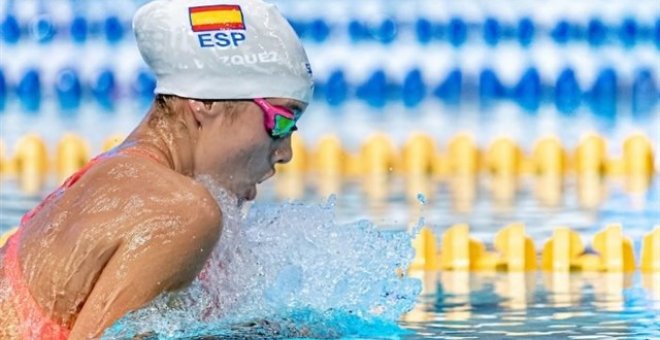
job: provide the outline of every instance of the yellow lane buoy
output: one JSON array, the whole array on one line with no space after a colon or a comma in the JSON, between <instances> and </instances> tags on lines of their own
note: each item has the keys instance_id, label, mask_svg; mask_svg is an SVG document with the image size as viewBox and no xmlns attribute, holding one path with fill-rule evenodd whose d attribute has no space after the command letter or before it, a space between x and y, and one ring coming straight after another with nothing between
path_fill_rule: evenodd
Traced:
<instances>
[{"instance_id":1,"label":"yellow lane buoy","mask_svg":"<svg viewBox=\"0 0 660 340\"><path fill-rule=\"evenodd\" d=\"M78 136L73 134L65 134L60 140L57 147L56 160L55 158L57 174L61 178L66 178L84 166L89 161L89 148L84 140Z\"/></svg>"},{"instance_id":2,"label":"yellow lane buoy","mask_svg":"<svg viewBox=\"0 0 660 340\"><path fill-rule=\"evenodd\" d=\"M456 136L451 140L449 142L447 146L447 156L449 164L449 173L457 175L475 175L479 170L479 152L476 144L472 136L467 134L461 133Z\"/></svg>"},{"instance_id":3,"label":"yellow lane buoy","mask_svg":"<svg viewBox=\"0 0 660 340\"><path fill-rule=\"evenodd\" d=\"M541 268L546 271L567 272L577 268L577 259L584 251L584 246L578 234L574 231L566 227L557 227L554 231L551 239L546 242L543 248L542 253Z\"/></svg>"},{"instance_id":4,"label":"yellow lane buoy","mask_svg":"<svg viewBox=\"0 0 660 340\"><path fill-rule=\"evenodd\" d=\"M436 152L432 158L432 165L431 165L433 177L438 179L443 178L451 174L451 167L450 163L449 158L447 154Z\"/></svg>"},{"instance_id":5,"label":"yellow lane buoy","mask_svg":"<svg viewBox=\"0 0 660 340\"><path fill-rule=\"evenodd\" d=\"M5 175L9 173L11 166L10 166L4 141L0 138L0 175Z\"/></svg>"},{"instance_id":6,"label":"yellow lane buoy","mask_svg":"<svg viewBox=\"0 0 660 340\"><path fill-rule=\"evenodd\" d=\"M660 225L656 225L653 230L648 233L643 237L640 264L640 271L648 273L660 273Z\"/></svg>"},{"instance_id":7,"label":"yellow lane buoy","mask_svg":"<svg viewBox=\"0 0 660 340\"><path fill-rule=\"evenodd\" d=\"M344 163L343 172L345 176L352 177L359 176L363 174L363 164L361 156L359 153L354 153L346 151L342 152Z\"/></svg>"},{"instance_id":8,"label":"yellow lane buoy","mask_svg":"<svg viewBox=\"0 0 660 340\"><path fill-rule=\"evenodd\" d=\"M37 194L41 189L47 177L49 168L49 164L46 145L42 138L33 134L29 134L20 139L16 147L13 160L14 172L18 175L19 185L22 191L28 194Z\"/></svg>"},{"instance_id":9,"label":"yellow lane buoy","mask_svg":"<svg viewBox=\"0 0 660 340\"><path fill-rule=\"evenodd\" d=\"M443 235L440 252L440 268L444 270L456 270L461 271L474 270L478 268L478 260L485 252L485 246L480 242L469 237L469 226L465 224L457 224L448 229Z\"/></svg>"},{"instance_id":10,"label":"yellow lane buoy","mask_svg":"<svg viewBox=\"0 0 660 340\"><path fill-rule=\"evenodd\" d=\"M514 223L503 228L496 234L494 242L495 248L501 255L503 268L507 271L527 271L536 269L536 255L532 239L526 235L523 223Z\"/></svg>"},{"instance_id":11,"label":"yellow lane buoy","mask_svg":"<svg viewBox=\"0 0 660 340\"><path fill-rule=\"evenodd\" d=\"M344 154L341 141L336 135L325 135L320 138L312 155L311 168L316 172L322 174L340 175L343 173L344 163Z\"/></svg>"},{"instance_id":12,"label":"yellow lane buoy","mask_svg":"<svg viewBox=\"0 0 660 340\"><path fill-rule=\"evenodd\" d=\"M578 175L603 175L605 170L607 158L606 157L606 152L607 146L603 137L594 134L590 134L581 139L575 153L575 169Z\"/></svg>"},{"instance_id":13,"label":"yellow lane buoy","mask_svg":"<svg viewBox=\"0 0 660 340\"><path fill-rule=\"evenodd\" d=\"M430 228L425 226L420 231L413 241L413 247L415 250L415 257L410 265L410 269L417 270L439 270L438 255L436 241L436 237Z\"/></svg>"},{"instance_id":14,"label":"yellow lane buoy","mask_svg":"<svg viewBox=\"0 0 660 340\"><path fill-rule=\"evenodd\" d=\"M649 140L645 135L637 134L627 138L624 143L623 148L623 158L625 173L626 175L631 176L650 177L654 171L654 163L652 146Z\"/></svg>"},{"instance_id":15,"label":"yellow lane buoy","mask_svg":"<svg viewBox=\"0 0 660 340\"><path fill-rule=\"evenodd\" d=\"M113 135L112 135L105 139L105 140L102 145L101 152L106 152L111 150L122 143L122 142L125 138L125 136L117 134Z\"/></svg>"},{"instance_id":16,"label":"yellow lane buoy","mask_svg":"<svg viewBox=\"0 0 660 340\"><path fill-rule=\"evenodd\" d=\"M394 145L390 137L384 134L378 133L368 138L366 142L362 146L360 151L361 173L365 175L376 175L389 174L394 170L396 162L396 154Z\"/></svg>"},{"instance_id":17,"label":"yellow lane buoy","mask_svg":"<svg viewBox=\"0 0 660 340\"><path fill-rule=\"evenodd\" d=\"M428 135L419 133L415 133L407 140L403 147L402 156L402 165L404 173L411 175L428 175L433 172L434 160L434 156L436 152L435 144L432 138Z\"/></svg>"},{"instance_id":18,"label":"yellow lane buoy","mask_svg":"<svg viewBox=\"0 0 660 340\"><path fill-rule=\"evenodd\" d=\"M594 235L592 246L594 250L598 253L600 260L600 270L607 272L628 272L633 271L635 267L633 249L631 240L623 236L621 224L609 224L601 231Z\"/></svg>"},{"instance_id":19,"label":"yellow lane buoy","mask_svg":"<svg viewBox=\"0 0 660 340\"><path fill-rule=\"evenodd\" d=\"M585 272L596 272L601 271L601 259L599 255L595 254L582 254L575 260L576 266L580 271Z\"/></svg>"},{"instance_id":20,"label":"yellow lane buoy","mask_svg":"<svg viewBox=\"0 0 660 340\"><path fill-rule=\"evenodd\" d=\"M16 151L14 156L17 173L22 176L27 175L36 176L34 175L44 176L48 170L48 158L46 145L42 138L33 134L28 134L19 140L17 144Z\"/></svg>"},{"instance_id":21,"label":"yellow lane buoy","mask_svg":"<svg viewBox=\"0 0 660 340\"><path fill-rule=\"evenodd\" d=\"M532 159L534 171L535 174L546 175L546 174L561 175L565 172L566 166L566 153L557 137L553 136L540 139L535 145L532 152Z\"/></svg>"},{"instance_id":22,"label":"yellow lane buoy","mask_svg":"<svg viewBox=\"0 0 660 340\"><path fill-rule=\"evenodd\" d=\"M522 154L521 150L511 138L499 138L492 143L486 153L486 166L490 174L501 176L514 176L520 173Z\"/></svg>"}]
</instances>

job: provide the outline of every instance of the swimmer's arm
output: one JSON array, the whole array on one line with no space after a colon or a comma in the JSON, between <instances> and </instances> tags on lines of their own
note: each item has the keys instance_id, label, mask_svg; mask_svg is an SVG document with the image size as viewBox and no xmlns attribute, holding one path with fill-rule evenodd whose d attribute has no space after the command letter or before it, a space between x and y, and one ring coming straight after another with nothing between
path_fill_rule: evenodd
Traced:
<instances>
[{"instance_id":1,"label":"swimmer's arm","mask_svg":"<svg viewBox=\"0 0 660 340\"><path fill-rule=\"evenodd\" d=\"M201 213L192 207L192 213L189 208L187 213L191 217L187 222L173 228L171 233L158 234L143 247L136 247L125 240L107 264L86 301L73 326L70 339L82 339L99 338L107 328L127 313L143 306L165 291L171 291L184 287L192 281L202 268L220 235L221 215L219 209ZM152 225L168 222L155 217Z\"/></svg>"}]
</instances>

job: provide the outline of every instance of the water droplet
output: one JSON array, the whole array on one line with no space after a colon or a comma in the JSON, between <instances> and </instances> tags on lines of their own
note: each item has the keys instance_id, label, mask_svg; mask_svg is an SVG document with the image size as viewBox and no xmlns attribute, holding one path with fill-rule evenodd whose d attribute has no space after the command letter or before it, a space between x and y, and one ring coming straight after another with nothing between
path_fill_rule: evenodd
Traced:
<instances>
[{"instance_id":1,"label":"water droplet","mask_svg":"<svg viewBox=\"0 0 660 340\"><path fill-rule=\"evenodd\" d=\"M427 198L422 193L418 193L417 195L417 199L422 205L426 205L427 203Z\"/></svg>"},{"instance_id":2,"label":"water droplet","mask_svg":"<svg viewBox=\"0 0 660 340\"><path fill-rule=\"evenodd\" d=\"M328 198L326 203L327 207L332 208L334 208L336 204L336 201L337 199L335 194L331 194Z\"/></svg>"},{"instance_id":3,"label":"water droplet","mask_svg":"<svg viewBox=\"0 0 660 340\"><path fill-rule=\"evenodd\" d=\"M237 199L226 191L211 185L206 188L215 196L223 213L223 232L202 272L188 288L178 292L165 294L146 307L128 315L106 332L106 337L130 338L137 333L151 331L157 334L176 334L181 337L198 336L200 330L209 334L215 331L226 332L235 325L256 320L268 320L273 331L304 327L309 329L306 337L323 337L331 332L334 337L341 337L344 331L355 328L355 323L365 319L363 328L378 327L390 323L394 325L401 315L413 307L421 290L420 281L406 276L402 268L407 268L414 256L409 233L383 232L366 220L342 225L335 221L333 209L336 203L336 195L329 196L326 205L294 203L253 205L245 216ZM383 320L380 326L373 326L374 320ZM393 304L392 295L397 297Z\"/></svg>"}]
</instances>

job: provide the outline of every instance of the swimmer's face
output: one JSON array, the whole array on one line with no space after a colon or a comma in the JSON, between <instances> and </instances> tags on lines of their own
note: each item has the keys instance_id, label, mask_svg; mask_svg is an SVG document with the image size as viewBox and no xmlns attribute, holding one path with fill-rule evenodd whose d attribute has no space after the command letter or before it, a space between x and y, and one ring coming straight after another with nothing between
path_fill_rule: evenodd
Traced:
<instances>
[{"instance_id":1,"label":"swimmer's face","mask_svg":"<svg viewBox=\"0 0 660 340\"><path fill-rule=\"evenodd\" d=\"M288 162L292 159L291 137L273 139L266 131L264 127L264 115L259 106L250 101L238 101L233 116L226 112L226 106L219 101L206 106L199 102L191 100L190 105L199 125L199 134L195 152L195 175L210 175L222 186L232 191L240 198L246 200L253 200L257 194L256 185L275 175L275 164ZM295 100L278 98L268 98L267 101L272 104L286 107L294 111L304 111L306 105ZM200 103L202 108L198 110Z\"/></svg>"}]
</instances>

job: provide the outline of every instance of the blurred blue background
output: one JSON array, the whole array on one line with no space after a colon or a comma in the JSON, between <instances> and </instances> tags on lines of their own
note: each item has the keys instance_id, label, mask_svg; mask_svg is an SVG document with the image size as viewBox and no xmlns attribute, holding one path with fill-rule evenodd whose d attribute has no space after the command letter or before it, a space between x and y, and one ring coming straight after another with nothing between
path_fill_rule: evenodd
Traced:
<instances>
[{"instance_id":1,"label":"blurred blue background","mask_svg":"<svg viewBox=\"0 0 660 340\"><path fill-rule=\"evenodd\" d=\"M478 129L511 113L548 117L560 122L562 118L590 121L582 128L608 129L621 120L644 127L657 122L659 90L660 6L657 1L516 1L504 3L485 1L347 1L275 0L304 42L313 66L317 86L310 116L333 115L333 119L345 119L357 112L377 111L380 116L392 111L414 121L424 112L448 113L450 120L476 112L485 113L469 128ZM108 113L105 120L122 120L107 125L107 133L125 133L145 111L144 105L151 99L155 80L136 51L131 28L132 13L144 1L4 0L0 9L1 62L0 67L0 111L3 115L1 134L9 145L18 136L41 125L30 119L8 119L13 114L31 116L52 111L69 116L88 110ZM126 101L141 104L129 117L114 119ZM314 127L305 137L312 138L324 130ZM61 131L50 126L39 132Z\"/></svg>"}]
</instances>

